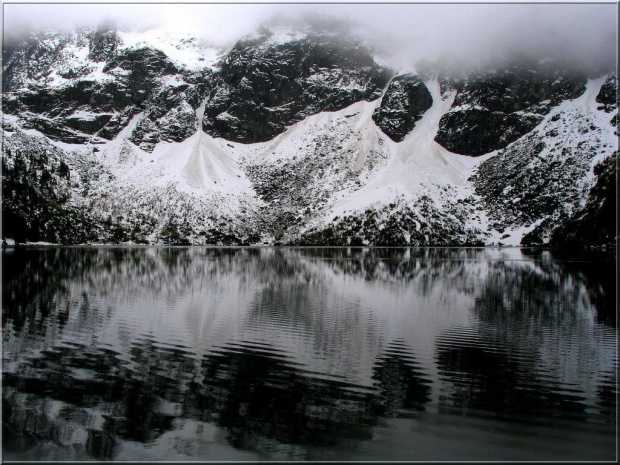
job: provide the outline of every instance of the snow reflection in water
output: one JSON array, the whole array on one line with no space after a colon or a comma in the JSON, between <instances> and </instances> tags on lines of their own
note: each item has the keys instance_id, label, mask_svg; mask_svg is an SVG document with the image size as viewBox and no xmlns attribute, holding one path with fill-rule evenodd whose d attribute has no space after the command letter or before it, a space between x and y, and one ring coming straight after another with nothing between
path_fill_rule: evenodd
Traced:
<instances>
[{"instance_id":1,"label":"snow reflection in water","mask_svg":"<svg viewBox=\"0 0 620 465\"><path fill-rule=\"evenodd\" d=\"M513 249L139 248L55 248L10 250L3 253L3 443L5 459L68 460L101 458L120 460L251 460L284 459L321 460L586 460L615 458L616 367L613 264L602 261L573 261L544 252Z\"/></svg>"}]
</instances>

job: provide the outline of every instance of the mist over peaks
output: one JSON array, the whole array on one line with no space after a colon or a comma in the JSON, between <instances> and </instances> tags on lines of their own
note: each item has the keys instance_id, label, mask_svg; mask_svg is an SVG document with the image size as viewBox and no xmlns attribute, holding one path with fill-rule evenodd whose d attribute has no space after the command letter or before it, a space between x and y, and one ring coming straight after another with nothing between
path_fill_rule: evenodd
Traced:
<instances>
[{"instance_id":1,"label":"mist over peaks","mask_svg":"<svg viewBox=\"0 0 620 465\"><path fill-rule=\"evenodd\" d=\"M6 4L4 18L5 44L29 35L34 30L45 27L66 31L81 27L96 27L102 24L113 25L121 30L137 32L155 28L161 28L195 35L221 47L230 47L243 36L254 32L260 27L320 30L325 33L354 36L370 47L395 70L409 70L421 63L433 63L457 69L466 69L473 64L485 63L489 66L507 59L550 59L577 68L608 70L615 69L617 8L614 4L359 4L235 4L204 5L130 4L93 5L89 4Z\"/></svg>"}]
</instances>

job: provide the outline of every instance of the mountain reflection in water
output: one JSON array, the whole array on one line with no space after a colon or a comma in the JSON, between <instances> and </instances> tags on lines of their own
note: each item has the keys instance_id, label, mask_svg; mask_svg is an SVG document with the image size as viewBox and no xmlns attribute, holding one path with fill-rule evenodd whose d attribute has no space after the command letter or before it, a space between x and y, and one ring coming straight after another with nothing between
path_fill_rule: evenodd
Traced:
<instances>
[{"instance_id":1,"label":"mountain reflection in water","mask_svg":"<svg viewBox=\"0 0 620 465\"><path fill-rule=\"evenodd\" d=\"M3 453L8 460L269 460L280 459L321 460L614 459L615 448L616 380L615 289L606 276L613 273L613 262L569 260L546 252L506 249L220 248L21 248L3 252Z\"/></svg>"}]
</instances>

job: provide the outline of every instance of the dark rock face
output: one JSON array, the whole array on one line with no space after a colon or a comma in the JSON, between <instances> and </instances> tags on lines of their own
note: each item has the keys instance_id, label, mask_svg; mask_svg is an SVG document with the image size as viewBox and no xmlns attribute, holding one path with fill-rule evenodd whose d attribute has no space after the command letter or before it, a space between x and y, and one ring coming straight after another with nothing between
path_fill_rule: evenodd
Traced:
<instances>
[{"instance_id":1,"label":"dark rock face","mask_svg":"<svg viewBox=\"0 0 620 465\"><path fill-rule=\"evenodd\" d=\"M601 87L599 93L596 98L596 101L605 105L605 110L610 111L617 106L617 78L615 73L612 73L606 81Z\"/></svg>"},{"instance_id":2,"label":"dark rock face","mask_svg":"<svg viewBox=\"0 0 620 465\"><path fill-rule=\"evenodd\" d=\"M131 91L131 98L133 103L139 105L145 101L145 96L154 85L154 79L160 77L178 73L179 69L173 64L162 51L146 48L128 50L124 51L105 64L103 68L103 73L109 73L114 70L118 69L127 73L125 81Z\"/></svg>"},{"instance_id":3,"label":"dark rock face","mask_svg":"<svg viewBox=\"0 0 620 465\"><path fill-rule=\"evenodd\" d=\"M373 113L373 119L379 128L394 141L399 142L414 128L415 124L432 105L433 101L429 90L419 77L412 75L402 75L394 78L389 85L383 98L380 107Z\"/></svg>"},{"instance_id":4,"label":"dark rock face","mask_svg":"<svg viewBox=\"0 0 620 465\"><path fill-rule=\"evenodd\" d=\"M43 133L52 140L66 142L66 143L83 144L96 141L62 124L59 121L44 117L40 117L37 115L27 115L27 119L24 119L21 126L26 129L35 129Z\"/></svg>"},{"instance_id":5,"label":"dark rock face","mask_svg":"<svg viewBox=\"0 0 620 465\"><path fill-rule=\"evenodd\" d=\"M585 91L586 76L575 76L557 71L549 72L542 68L528 70L514 67L493 73L489 73L464 82L459 89L453 105L454 107L468 104L482 106L492 111L500 111L506 113L510 113L527 110L533 113L547 114L549 110L566 99L572 99L581 95Z\"/></svg>"},{"instance_id":6,"label":"dark rock face","mask_svg":"<svg viewBox=\"0 0 620 465\"><path fill-rule=\"evenodd\" d=\"M491 151L503 148L531 130L541 121L542 117L532 115L524 116L500 112L493 112L486 109L471 109L467 110L452 111L443 116L440 122L439 130L435 140L449 150L456 153L475 156L482 155Z\"/></svg>"},{"instance_id":7,"label":"dark rock face","mask_svg":"<svg viewBox=\"0 0 620 465\"><path fill-rule=\"evenodd\" d=\"M91 33L88 58L96 62L105 62L111 60L116 56L117 50L121 43L121 40L115 30L111 28L101 28Z\"/></svg>"},{"instance_id":8,"label":"dark rock face","mask_svg":"<svg viewBox=\"0 0 620 465\"><path fill-rule=\"evenodd\" d=\"M24 41L6 44L3 48L3 76L2 85L4 93L21 89L34 82L43 84L52 77L55 70L60 77L67 79L73 79L88 75L91 69L80 62L73 62L67 50L68 46L89 46L88 59L94 62L104 62L114 58L122 41L114 28L100 28L96 30L81 30L74 34L66 34L54 31L42 31L34 34Z\"/></svg>"},{"instance_id":9,"label":"dark rock face","mask_svg":"<svg viewBox=\"0 0 620 465\"><path fill-rule=\"evenodd\" d=\"M585 207L576 213L562 225L552 232L550 241L551 245L560 247L583 248L611 250L616 250L616 220L617 207L616 188L618 153L617 152L595 166L594 173L597 177L596 183L590 191Z\"/></svg>"},{"instance_id":10,"label":"dark rock face","mask_svg":"<svg viewBox=\"0 0 620 465\"><path fill-rule=\"evenodd\" d=\"M114 29L88 30L66 35L55 33L36 35L21 43L13 44L4 51L5 66L3 76L4 112L19 116L24 127L36 129L54 140L72 143L98 143L113 139L137 113L146 113L130 137L132 141L149 152L158 141L182 141L197 130L198 122L194 110L199 106L210 87L211 71L192 72L178 67L161 51L146 47L134 49L121 49L122 40ZM76 47L88 48L88 58L81 61L71 54ZM60 78L64 81L50 85Z\"/></svg>"},{"instance_id":11,"label":"dark rock face","mask_svg":"<svg viewBox=\"0 0 620 465\"><path fill-rule=\"evenodd\" d=\"M615 73L611 73L606 81L602 86L596 98L597 102L603 105L597 108L608 113L615 112L610 122L610 125L615 128L614 134L618 136L618 116L617 109L618 105L617 82L617 77Z\"/></svg>"},{"instance_id":12,"label":"dark rock face","mask_svg":"<svg viewBox=\"0 0 620 465\"><path fill-rule=\"evenodd\" d=\"M442 117L438 133L435 140L447 149L456 153L475 156L503 148L534 128L552 108L567 99L573 99L581 95L585 90L586 76L557 70L552 71L541 65L537 65L529 69L514 65L498 71L481 73L462 80L456 81L451 85L457 92L451 111Z\"/></svg>"},{"instance_id":13,"label":"dark rock face","mask_svg":"<svg viewBox=\"0 0 620 465\"><path fill-rule=\"evenodd\" d=\"M256 37L240 41L232 49L222 65L220 75L222 80L206 106L202 129L212 136L245 143L266 141L281 133L290 125L310 115L323 111L335 111L361 100L372 100L379 97L383 88L387 83L391 72L375 63L369 51L354 43L335 39L329 36L310 36L283 41L269 40L274 36L269 32L265 32Z\"/></svg>"},{"instance_id":14,"label":"dark rock face","mask_svg":"<svg viewBox=\"0 0 620 465\"><path fill-rule=\"evenodd\" d=\"M132 142L149 152L153 150L155 145L160 141L175 142L180 142L195 133L199 126L199 122L195 111L210 88L211 72L206 70L202 73L186 73L182 75L182 81L178 81L175 85L166 85L155 90L144 104L145 110L144 117L139 121L130 138Z\"/></svg>"},{"instance_id":15,"label":"dark rock face","mask_svg":"<svg viewBox=\"0 0 620 465\"><path fill-rule=\"evenodd\" d=\"M132 95L135 91L113 83L99 83L92 81L80 81L58 89L32 86L28 89L21 90L6 98L9 103L4 110L9 114L15 114L25 121L23 125L35 128L51 138L75 144L75 140L65 140L62 135L73 128L88 134L97 135L105 139L111 139L116 136L134 114L139 113L139 107L132 102ZM96 142L96 138L82 137L79 143ZM80 116L72 116L82 111L92 114L85 120Z\"/></svg>"},{"instance_id":16,"label":"dark rock face","mask_svg":"<svg viewBox=\"0 0 620 465\"><path fill-rule=\"evenodd\" d=\"M132 105L131 96L132 89L125 89L120 85L114 82L106 82L100 83L93 80L79 80L58 88L50 88L43 85L33 85L6 96L7 101L6 112L18 114L24 112L30 112L54 118L65 117L80 109L98 110L98 112L113 112L120 111Z\"/></svg>"},{"instance_id":17,"label":"dark rock face","mask_svg":"<svg viewBox=\"0 0 620 465\"><path fill-rule=\"evenodd\" d=\"M66 43L62 34L46 31L32 36L25 41L6 45L3 49L3 69L2 84L3 92L9 92L24 87L29 80L40 80L50 74L52 66L60 57L61 52ZM29 66L24 66L25 62Z\"/></svg>"},{"instance_id":18,"label":"dark rock face","mask_svg":"<svg viewBox=\"0 0 620 465\"><path fill-rule=\"evenodd\" d=\"M144 150L151 152L159 141L176 142L181 142L196 132L198 125L198 121L196 117L195 111L186 101L181 101L177 106L173 106L165 113L166 106L150 109L146 114L138 123L129 140L138 145Z\"/></svg>"}]
</instances>

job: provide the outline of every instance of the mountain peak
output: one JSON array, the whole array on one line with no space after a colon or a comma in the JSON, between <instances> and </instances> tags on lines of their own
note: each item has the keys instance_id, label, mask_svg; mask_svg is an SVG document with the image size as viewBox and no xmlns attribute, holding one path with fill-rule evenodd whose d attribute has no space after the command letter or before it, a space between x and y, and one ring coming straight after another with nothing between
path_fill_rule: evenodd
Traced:
<instances>
[{"instance_id":1,"label":"mountain peak","mask_svg":"<svg viewBox=\"0 0 620 465\"><path fill-rule=\"evenodd\" d=\"M585 72L569 69L556 61L505 60L455 73L448 67L424 63L402 68L397 76L374 54L373 50L348 23L315 21L304 24L281 20L266 23L223 53L193 34L161 28L129 33L108 25L66 33L47 30L4 49L3 89L5 118L12 142L2 158L12 219L20 214L22 183L41 184L51 190L63 183L62 202L28 211L27 225L19 228L20 240L45 237L59 242L79 240L48 215L56 211L81 212L79 218L93 227L94 236L80 235L81 240L216 244L427 245L518 244L523 240L548 241L554 231L590 198L594 206L605 188L602 184L588 197L598 175L591 169L618 150L614 135L616 82L613 78L589 79ZM49 163L44 151L53 146L58 163ZM28 159L34 157L42 168L31 171ZM114 235L101 232L114 226Z\"/></svg>"}]
</instances>

